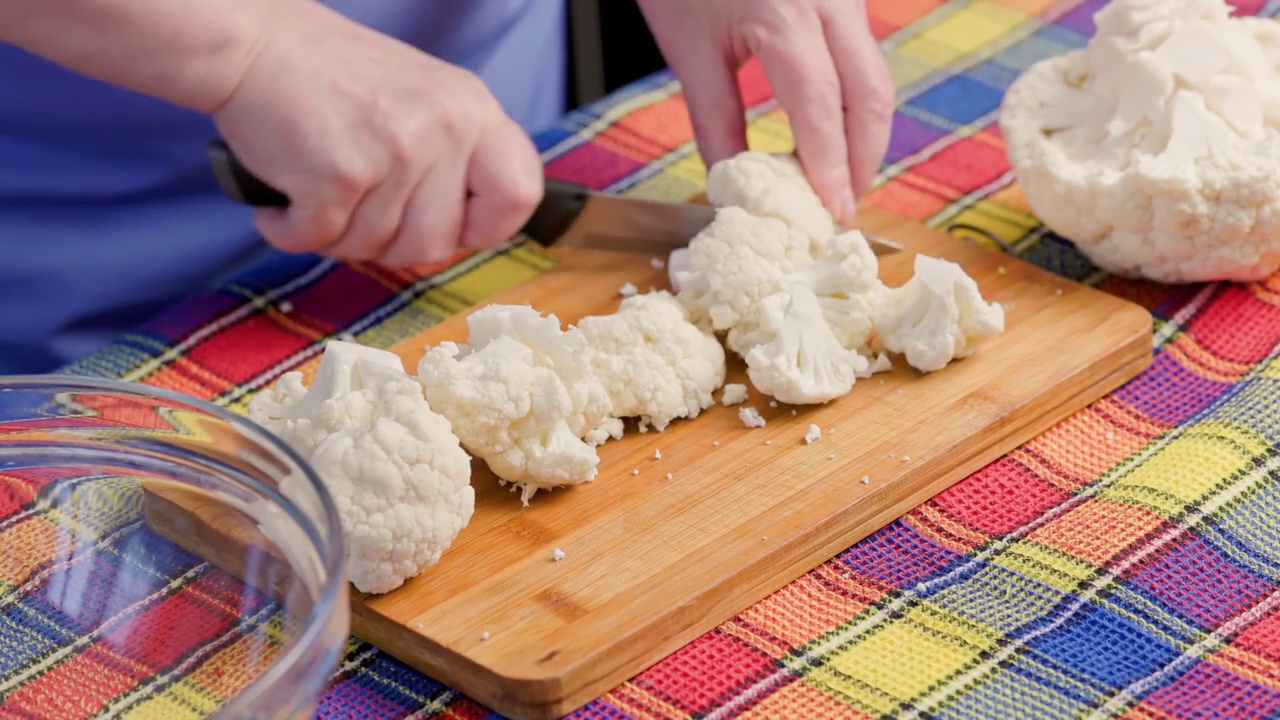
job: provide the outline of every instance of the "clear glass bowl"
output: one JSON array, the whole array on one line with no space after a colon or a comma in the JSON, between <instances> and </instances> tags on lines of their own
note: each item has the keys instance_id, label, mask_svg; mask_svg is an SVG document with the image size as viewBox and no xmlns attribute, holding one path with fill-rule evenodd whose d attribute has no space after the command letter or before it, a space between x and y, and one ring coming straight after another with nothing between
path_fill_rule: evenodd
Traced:
<instances>
[{"instance_id":1,"label":"clear glass bowl","mask_svg":"<svg viewBox=\"0 0 1280 720\"><path fill-rule=\"evenodd\" d=\"M339 523L333 503L312 469L297 454L247 419L208 403L150 386L78 377L0 377L0 716L71 717L131 715L158 717L294 718L311 715L347 643L350 618ZM277 489L286 477L297 491L291 503Z\"/></svg>"}]
</instances>

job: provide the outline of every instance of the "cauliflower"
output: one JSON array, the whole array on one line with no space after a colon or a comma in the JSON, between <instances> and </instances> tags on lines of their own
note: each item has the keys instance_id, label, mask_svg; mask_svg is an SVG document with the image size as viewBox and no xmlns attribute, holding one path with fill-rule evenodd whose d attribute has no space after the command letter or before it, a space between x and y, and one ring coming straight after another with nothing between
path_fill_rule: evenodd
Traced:
<instances>
[{"instance_id":1,"label":"cauliflower","mask_svg":"<svg viewBox=\"0 0 1280 720\"><path fill-rule=\"evenodd\" d=\"M904 286L887 290L884 302L877 307L876 324L879 342L889 351L903 354L909 364L922 372L938 371L952 361L973 354L975 342L998 335L1004 328L1004 313L1001 304L984 302L976 283L956 263L917 254L914 263L914 275Z\"/></svg>"},{"instance_id":2,"label":"cauliflower","mask_svg":"<svg viewBox=\"0 0 1280 720\"><path fill-rule=\"evenodd\" d=\"M1114 0L1095 15L1097 31L1086 47L1033 64L1006 92L1000 119L1010 164L1034 213L1050 228L1070 240L1098 266L1117 275L1172 282L1261 280L1280 268L1280 122L1280 27L1271 19L1230 17L1230 7L1220 0Z\"/></svg>"},{"instance_id":3,"label":"cauliflower","mask_svg":"<svg viewBox=\"0 0 1280 720\"><path fill-rule=\"evenodd\" d=\"M808 182L800 163L792 155L777 155L754 151L746 151L716 163L707 171L706 198L717 207L738 207L755 216L775 218L801 231L817 248L838 231L834 220Z\"/></svg>"},{"instance_id":4,"label":"cauliflower","mask_svg":"<svg viewBox=\"0 0 1280 720\"><path fill-rule=\"evenodd\" d=\"M471 519L474 509L470 459L453 433L449 422L430 407L417 380L405 373L400 359L390 352L339 341L328 342L310 391L303 386L300 372L288 372L268 391L255 396L248 406L250 418L278 436L308 460L334 500L342 528L347 573L357 590L368 593L387 593L436 563ZM302 478L292 475L281 481L280 490L284 496L304 503Z\"/></svg>"},{"instance_id":5,"label":"cauliflower","mask_svg":"<svg viewBox=\"0 0 1280 720\"><path fill-rule=\"evenodd\" d=\"M814 264L788 276L787 283L802 283L814 292L822 309L822 316L843 347L869 356L873 332L873 310L883 299L885 288L878 278L878 260L861 232L853 230L831 237L823 246L822 253Z\"/></svg>"},{"instance_id":6,"label":"cauliflower","mask_svg":"<svg viewBox=\"0 0 1280 720\"><path fill-rule=\"evenodd\" d=\"M744 384L734 383L723 385L722 400L722 404L727 407L741 404L748 399L748 389Z\"/></svg>"},{"instance_id":7,"label":"cauliflower","mask_svg":"<svg viewBox=\"0 0 1280 720\"><path fill-rule=\"evenodd\" d=\"M723 384L725 376L725 352L718 339L690 323L685 310L669 292L659 291L626 298L614 314L584 317L576 326L590 345L589 357L594 373L607 389L614 418L639 417L642 432L650 425L661 433L674 418L695 418L714 402L713 393Z\"/></svg>"},{"instance_id":8,"label":"cauliflower","mask_svg":"<svg viewBox=\"0 0 1280 720\"><path fill-rule=\"evenodd\" d=\"M762 302L762 322L757 335L771 335L771 340L758 342L745 355L749 379L757 389L779 401L791 404L823 404L850 392L857 376L869 372L869 361L857 352L844 347L824 319L821 305L813 290L803 283L794 282Z\"/></svg>"},{"instance_id":9,"label":"cauliflower","mask_svg":"<svg viewBox=\"0 0 1280 720\"><path fill-rule=\"evenodd\" d=\"M520 492L525 506L539 489L590 482L597 476L599 459L596 449L582 439L606 427L611 407L603 385L592 375L585 337L575 329L563 330L556 315L543 316L528 306L489 305L468 316L469 346L447 341L427 350L417 367L419 379L434 407L450 420L464 447L486 463L502 483L511 482Z\"/></svg>"},{"instance_id":10,"label":"cauliflower","mask_svg":"<svg viewBox=\"0 0 1280 720\"><path fill-rule=\"evenodd\" d=\"M808 238L778 219L756 217L739 208L731 207L717 211L714 221L690 241L689 246L673 252L668 265L670 280L679 300L688 310L692 321L705 329L724 331L754 322L760 299L780 290L784 275L813 263Z\"/></svg>"}]
</instances>

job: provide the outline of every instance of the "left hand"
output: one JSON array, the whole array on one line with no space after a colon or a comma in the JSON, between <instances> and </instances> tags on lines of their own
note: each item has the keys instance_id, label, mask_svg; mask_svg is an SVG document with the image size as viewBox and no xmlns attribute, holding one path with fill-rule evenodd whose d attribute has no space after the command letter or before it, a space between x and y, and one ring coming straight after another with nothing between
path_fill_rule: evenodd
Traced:
<instances>
[{"instance_id":1,"label":"left hand","mask_svg":"<svg viewBox=\"0 0 1280 720\"><path fill-rule=\"evenodd\" d=\"M753 55L759 59L782 108L788 113L796 143L796 153L819 197L842 225L852 226L857 199L869 186L887 150L895 95L894 83L868 23L865 0L637 0L663 54L683 86L699 149L707 166L746 150L745 115L735 71Z\"/></svg>"}]
</instances>

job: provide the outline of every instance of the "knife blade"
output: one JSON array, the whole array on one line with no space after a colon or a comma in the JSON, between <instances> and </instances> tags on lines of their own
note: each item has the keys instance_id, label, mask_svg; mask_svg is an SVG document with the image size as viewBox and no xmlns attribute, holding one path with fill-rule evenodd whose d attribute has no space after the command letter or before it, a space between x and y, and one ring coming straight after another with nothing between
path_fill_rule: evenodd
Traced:
<instances>
[{"instance_id":1,"label":"knife blade","mask_svg":"<svg viewBox=\"0 0 1280 720\"><path fill-rule=\"evenodd\" d=\"M663 256L686 245L715 219L716 208L707 204L679 203L629 198L597 192L584 185L546 177L544 197L520 231L544 247L583 248ZM289 207L289 198L254 175L243 165L224 141L214 139L209 148L211 166L222 190L231 200L255 207ZM891 254L903 250L899 244L878 236L864 233L876 256Z\"/></svg>"}]
</instances>

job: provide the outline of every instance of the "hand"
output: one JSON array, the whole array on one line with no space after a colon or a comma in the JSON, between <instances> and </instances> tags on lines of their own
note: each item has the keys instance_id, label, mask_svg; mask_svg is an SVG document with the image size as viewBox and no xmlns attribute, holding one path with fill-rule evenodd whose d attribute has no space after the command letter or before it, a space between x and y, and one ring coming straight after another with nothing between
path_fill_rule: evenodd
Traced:
<instances>
[{"instance_id":1,"label":"hand","mask_svg":"<svg viewBox=\"0 0 1280 720\"><path fill-rule=\"evenodd\" d=\"M759 59L782 108L788 113L796 143L796 153L816 192L842 225L853 225L857 197L868 188L887 150L895 93L894 84L868 24L864 0L638 0L665 59L683 85L699 149L707 166L747 149L744 110L735 71L753 55Z\"/></svg>"},{"instance_id":2,"label":"hand","mask_svg":"<svg viewBox=\"0 0 1280 720\"><path fill-rule=\"evenodd\" d=\"M444 261L460 247L492 247L510 239L530 216L544 189L541 161L526 133L510 119L477 76L351 21L317 3L307 3L265 34L230 97L213 115L220 132L249 170L291 198L290 208L260 211L255 224L268 242L285 251L322 253L344 259L375 260L398 266Z\"/></svg>"}]
</instances>

